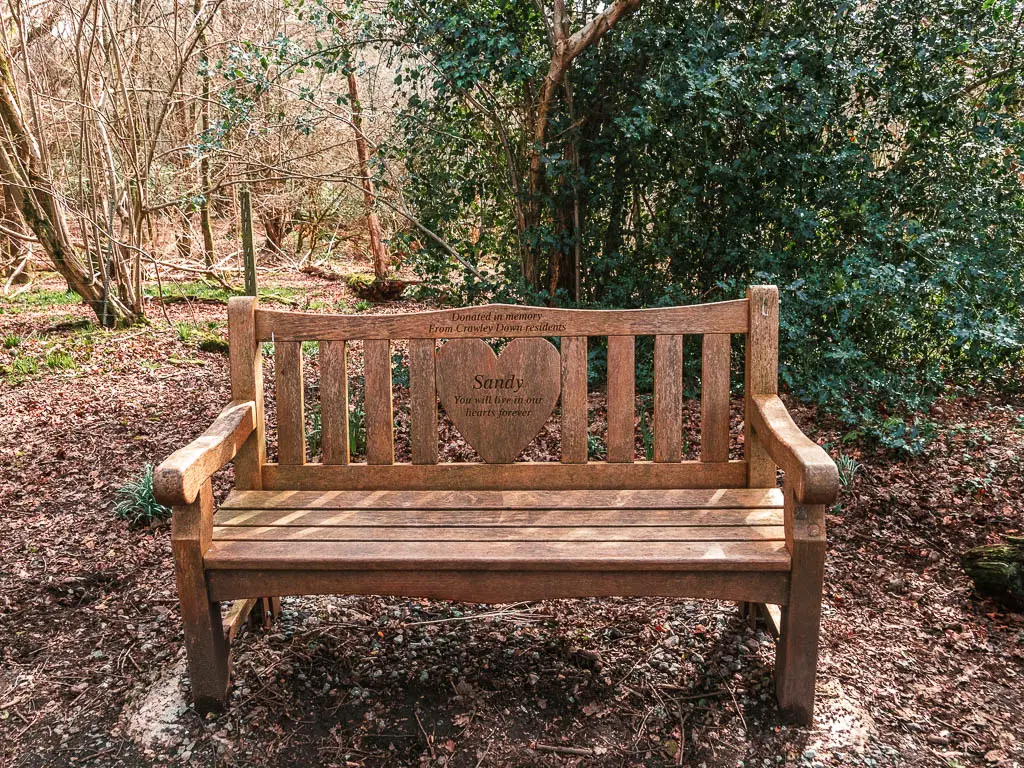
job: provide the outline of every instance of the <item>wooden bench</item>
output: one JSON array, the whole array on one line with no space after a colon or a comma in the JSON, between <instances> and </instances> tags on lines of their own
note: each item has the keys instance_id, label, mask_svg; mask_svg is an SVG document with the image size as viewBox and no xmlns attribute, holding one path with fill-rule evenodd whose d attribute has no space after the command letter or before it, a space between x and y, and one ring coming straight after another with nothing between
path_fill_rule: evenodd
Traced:
<instances>
[{"instance_id":1,"label":"wooden bench","mask_svg":"<svg viewBox=\"0 0 1024 768\"><path fill-rule=\"evenodd\" d=\"M253 606L272 616L278 596L337 593L395 595L496 603L582 596L668 596L714 598L781 607L776 667L777 695L782 709L804 724L812 718L825 547L825 508L838 494L838 474L828 455L799 431L777 394L778 291L773 286L756 286L742 300L662 309L601 311L499 306L390 315L321 315L261 309L252 297L229 301L231 403L203 435L167 459L156 472L157 498L174 507L172 539L194 701L200 711L223 707L229 682L229 640ZM588 461L587 337L608 337L606 461ZM654 336L653 461L634 461L637 418L634 380L636 336ZM701 371L699 459L683 460L683 336L702 335ZM319 341L322 463L309 463L303 400L302 341ZM392 379L393 341L408 349L411 463L395 463ZM746 335L744 458L729 459L730 350L732 335ZM349 342L361 342L365 395L366 462L350 463L348 369ZM277 462L268 462L265 443L262 342L273 342L277 419ZM438 463L438 402L484 462ZM561 462L514 462L559 403ZM236 488L215 515L210 476L234 459ZM482 339L512 338L498 358ZM225 621L220 614L221 601L240 600ZM776 466L786 472L782 490L776 488Z\"/></svg>"}]
</instances>

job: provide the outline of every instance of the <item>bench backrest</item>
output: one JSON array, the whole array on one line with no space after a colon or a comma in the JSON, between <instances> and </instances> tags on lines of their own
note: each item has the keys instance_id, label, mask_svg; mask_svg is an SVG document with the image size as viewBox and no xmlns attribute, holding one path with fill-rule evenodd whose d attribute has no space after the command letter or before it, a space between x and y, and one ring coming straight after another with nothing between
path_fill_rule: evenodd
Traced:
<instances>
[{"instance_id":1,"label":"bench backrest","mask_svg":"<svg viewBox=\"0 0 1024 768\"><path fill-rule=\"evenodd\" d=\"M252 297L233 298L228 302L232 399L257 402L257 431L236 457L237 487L268 490L421 489L440 490L698 488L765 487L775 484L775 468L747 429L744 459L729 461L730 347L732 334L746 334L745 394L773 394L777 385L778 292L774 286L754 286L742 300L700 305L638 310L581 310L501 305L389 315L328 315L262 309ZM608 337L606 460L588 462L587 337ZM634 370L636 336L654 336L653 461L634 461L636 422ZM683 461L683 340L685 335L702 335L700 457L695 461ZM561 435L561 462L510 463L504 430L530 429L539 414L543 423L557 398ZM392 376L393 341L408 343L411 463L395 463ZM322 463L308 462L303 387L302 341L319 341ZM366 463L349 463L348 342L362 341L365 396ZM438 391L447 410L472 445L493 463L438 463ZM267 462L264 436L262 342L273 343L278 453L277 463ZM496 361L478 343L457 339L533 339ZM542 340L559 338L557 349Z\"/></svg>"}]
</instances>

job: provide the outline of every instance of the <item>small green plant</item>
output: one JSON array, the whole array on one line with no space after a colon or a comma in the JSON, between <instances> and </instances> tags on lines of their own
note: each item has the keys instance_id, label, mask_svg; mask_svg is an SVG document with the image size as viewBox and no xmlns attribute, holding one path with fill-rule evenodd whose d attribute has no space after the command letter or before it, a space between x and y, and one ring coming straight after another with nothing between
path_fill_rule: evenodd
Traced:
<instances>
[{"instance_id":1,"label":"small green plant","mask_svg":"<svg viewBox=\"0 0 1024 768\"><path fill-rule=\"evenodd\" d=\"M22 341L21 337L13 333L5 335L3 342L5 349L13 349L18 347L21 345Z\"/></svg>"},{"instance_id":2,"label":"small green plant","mask_svg":"<svg viewBox=\"0 0 1024 768\"><path fill-rule=\"evenodd\" d=\"M178 340L184 343L189 343L194 335L196 330L194 326L185 322L180 322L175 327Z\"/></svg>"},{"instance_id":3,"label":"small green plant","mask_svg":"<svg viewBox=\"0 0 1024 768\"><path fill-rule=\"evenodd\" d=\"M365 412L359 405L349 411L349 450L350 456L356 456L363 455L366 450Z\"/></svg>"},{"instance_id":4,"label":"small green plant","mask_svg":"<svg viewBox=\"0 0 1024 768\"><path fill-rule=\"evenodd\" d=\"M11 364L7 368L8 374L13 378L28 376L38 372L38 363L35 358L23 355L18 355L13 358Z\"/></svg>"},{"instance_id":5,"label":"small green plant","mask_svg":"<svg viewBox=\"0 0 1024 768\"><path fill-rule=\"evenodd\" d=\"M308 340L301 343L301 348L302 354L306 357L316 356L319 352L319 342L315 340Z\"/></svg>"},{"instance_id":6,"label":"small green plant","mask_svg":"<svg viewBox=\"0 0 1024 768\"><path fill-rule=\"evenodd\" d=\"M141 473L121 486L115 493L115 503L113 509L115 516L128 522L133 527L149 525L168 519L172 513L170 509L156 501L153 488L154 474L153 464L145 464Z\"/></svg>"},{"instance_id":7,"label":"small green plant","mask_svg":"<svg viewBox=\"0 0 1024 768\"><path fill-rule=\"evenodd\" d=\"M307 415L306 433L308 449L310 457L315 457L321 452L322 444L322 416L320 404L314 404L310 409Z\"/></svg>"},{"instance_id":8,"label":"small green plant","mask_svg":"<svg viewBox=\"0 0 1024 768\"><path fill-rule=\"evenodd\" d=\"M840 454L836 460L840 482L843 487L848 487L853 483L856 476L861 469L861 464L852 456L844 454Z\"/></svg>"},{"instance_id":9,"label":"small green plant","mask_svg":"<svg viewBox=\"0 0 1024 768\"><path fill-rule=\"evenodd\" d=\"M273 356L275 351L274 342L262 342L261 347L261 351L264 356Z\"/></svg>"},{"instance_id":10,"label":"small green plant","mask_svg":"<svg viewBox=\"0 0 1024 768\"><path fill-rule=\"evenodd\" d=\"M372 306L370 302L364 299L356 302L354 308L356 312L363 312L369 310Z\"/></svg>"},{"instance_id":11,"label":"small green plant","mask_svg":"<svg viewBox=\"0 0 1024 768\"><path fill-rule=\"evenodd\" d=\"M74 360L71 355L61 350L54 350L48 352L45 359L45 365L53 371L66 370L73 370L76 366Z\"/></svg>"},{"instance_id":12,"label":"small green plant","mask_svg":"<svg viewBox=\"0 0 1024 768\"><path fill-rule=\"evenodd\" d=\"M654 434L650 410L646 398L642 403L639 423L644 449L645 461L652 461L654 456Z\"/></svg>"},{"instance_id":13,"label":"small green plant","mask_svg":"<svg viewBox=\"0 0 1024 768\"><path fill-rule=\"evenodd\" d=\"M588 434L587 438L588 460L601 460L605 458L606 452L605 444L601 437L597 435Z\"/></svg>"}]
</instances>

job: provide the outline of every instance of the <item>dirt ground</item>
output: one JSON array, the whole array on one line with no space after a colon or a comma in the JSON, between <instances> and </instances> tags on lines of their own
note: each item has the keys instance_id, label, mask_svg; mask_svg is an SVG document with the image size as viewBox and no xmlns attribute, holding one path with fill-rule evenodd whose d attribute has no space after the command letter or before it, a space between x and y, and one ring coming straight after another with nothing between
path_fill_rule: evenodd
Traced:
<instances>
[{"instance_id":1,"label":"dirt ground","mask_svg":"<svg viewBox=\"0 0 1024 768\"><path fill-rule=\"evenodd\" d=\"M0 304L0 506L0 765L5 766L749 766L1020 766L1024 760L1024 616L976 596L957 562L962 550L1023 529L1024 401L993 397L953 400L932 410L939 433L922 455L908 460L848 441L837 424L794 405L795 418L812 436L861 465L828 518L829 549L815 724L804 730L780 721L771 690L775 643L759 629L750 629L730 603L660 599L569 600L490 606L378 597L285 598L282 618L270 631L243 633L235 652L235 681L227 714L203 719L190 710L167 524L135 530L111 514L115 490L147 463L155 463L202 431L228 399L225 355L196 346L205 335L225 335L226 308L215 299L154 305L149 326L108 333L86 324L91 315L50 282ZM356 300L340 285L301 277L282 282L278 299L320 310L354 311ZM468 449L447 428L445 458L462 457ZM543 455L557 436L549 428L531 450ZM219 497L231 486L228 469L215 480Z\"/></svg>"}]
</instances>

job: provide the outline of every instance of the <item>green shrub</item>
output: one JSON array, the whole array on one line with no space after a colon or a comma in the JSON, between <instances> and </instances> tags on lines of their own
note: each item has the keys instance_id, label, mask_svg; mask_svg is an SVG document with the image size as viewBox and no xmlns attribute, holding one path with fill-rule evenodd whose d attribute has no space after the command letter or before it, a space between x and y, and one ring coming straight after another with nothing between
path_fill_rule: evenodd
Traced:
<instances>
[{"instance_id":1,"label":"green shrub","mask_svg":"<svg viewBox=\"0 0 1024 768\"><path fill-rule=\"evenodd\" d=\"M356 312L363 312L369 310L372 306L370 302L366 300L360 300L355 303L354 308Z\"/></svg>"},{"instance_id":2,"label":"green shrub","mask_svg":"<svg viewBox=\"0 0 1024 768\"><path fill-rule=\"evenodd\" d=\"M588 460L603 460L606 455L606 448L604 442L599 435L588 434L587 438L588 456Z\"/></svg>"},{"instance_id":3,"label":"green shrub","mask_svg":"<svg viewBox=\"0 0 1024 768\"><path fill-rule=\"evenodd\" d=\"M634 308L741 298L750 283L776 283L781 289L780 379L790 393L830 411L883 445L913 452L927 439L929 428L910 419L947 388L1019 387L1024 333L1024 192L1018 176L1024 155L1024 69L1018 66L1021 10L1010 3L906 0L878 3L814 0L809 3L647 2L572 64L572 106L557 100L543 159L547 178L538 203L546 211L541 225L525 234L517 230L526 174L509 183L531 145L530 124L495 127L491 112L520 109L524 93L537 93L548 66L544 18L528 3L468 1L433 3L425 24L418 4L392 3L391 9L409 47L400 80L410 100L397 118L397 148L408 178L402 192L420 220L487 274L487 283L455 265L449 252L426 237L408 256L425 285L458 306L492 300L571 303L566 292L552 296L523 284L520 254L532 249L544 266L578 247L582 260L579 304L592 307ZM638 391L649 391L649 382L638 373Z\"/></svg>"},{"instance_id":4,"label":"green shrub","mask_svg":"<svg viewBox=\"0 0 1024 768\"><path fill-rule=\"evenodd\" d=\"M128 522L133 527L149 525L168 519L172 510L156 501L153 487L154 469L152 464L145 464L141 473L121 486L115 493L115 502L113 509L115 516Z\"/></svg>"},{"instance_id":5,"label":"green shrub","mask_svg":"<svg viewBox=\"0 0 1024 768\"><path fill-rule=\"evenodd\" d=\"M22 341L21 337L15 334L11 333L5 336L3 342L5 349L13 349L18 347L21 345Z\"/></svg>"}]
</instances>

